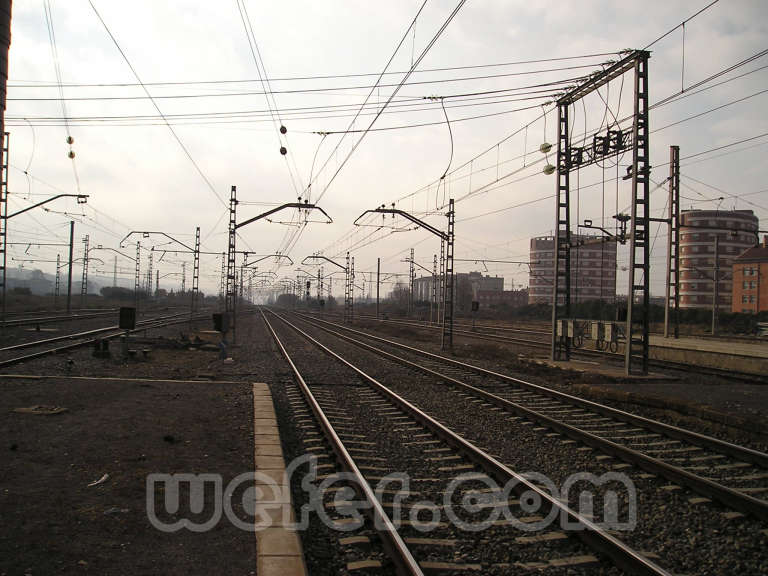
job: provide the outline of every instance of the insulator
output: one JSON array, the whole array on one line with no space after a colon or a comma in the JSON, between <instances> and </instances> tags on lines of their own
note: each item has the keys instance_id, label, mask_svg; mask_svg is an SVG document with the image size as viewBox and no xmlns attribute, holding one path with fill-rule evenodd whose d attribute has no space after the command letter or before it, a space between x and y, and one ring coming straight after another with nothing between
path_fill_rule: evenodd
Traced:
<instances>
[{"instance_id":1,"label":"insulator","mask_svg":"<svg viewBox=\"0 0 768 576\"><path fill-rule=\"evenodd\" d=\"M285 155L287 154L287 150L286 147L282 146L280 148L280 153L281 155Z\"/></svg>"},{"instance_id":2,"label":"insulator","mask_svg":"<svg viewBox=\"0 0 768 576\"><path fill-rule=\"evenodd\" d=\"M74 138L72 136L68 136L66 140L67 144L72 145L74 142Z\"/></svg>"},{"instance_id":3,"label":"insulator","mask_svg":"<svg viewBox=\"0 0 768 576\"><path fill-rule=\"evenodd\" d=\"M545 142L540 145L539 151L540 149L540 152L545 154L549 152L552 148L552 144L548 143L549 142Z\"/></svg>"},{"instance_id":4,"label":"insulator","mask_svg":"<svg viewBox=\"0 0 768 576\"><path fill-rule=\"evenodd\" d=\"M70 159L74 159L75 157L75 152L72 150L70 150L68 154L68 156Z\"/></svg>"},{"instance_id":5,"label":"insulator","mask_svg":"<svg viewBox=\"0 0 768 576\"><path fill-rule=\"evenodd\" d=\"M287 128L283 125L281 125L279 129L281 134L286 134L287 132Z\"/></svg>"},{"instance_id":6,"label":"insulator","mask_svg":"<svg viewBox=\"0 0 768 576\"><path fill-rule=\"evenodd\" d=\"M549 175L553 174L555 172L556 168L554 165L548 164L544 166L543 171L544 174Z\"/></svg>"}]
</instances>

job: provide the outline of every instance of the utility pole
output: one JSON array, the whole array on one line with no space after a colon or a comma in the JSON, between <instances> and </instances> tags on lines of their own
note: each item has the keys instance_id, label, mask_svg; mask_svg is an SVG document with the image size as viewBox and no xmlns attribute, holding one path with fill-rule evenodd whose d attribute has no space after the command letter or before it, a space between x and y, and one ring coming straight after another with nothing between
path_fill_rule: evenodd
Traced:
<instances>
[{"instance_id":1,"label":"utility pole","mask_svg":"<svg viewBox=\"0 0 768 576\"><path fill-rule=\"evenodd\" d=\"M118 286L117 285L117 257L115 254L114 258L113 275L113 288Z\"/></svg>"},{"instance_id":2,"label":"utility pole","mask_svg":"<svg viewBox=\"0 0 768 576\"><path fill-rule=\"evenodd\" d=\"M679 338L679 301L680 297L679 284L680 277L679 254L679 189L679 146L670 146L670 175L668 204L669 208L667 226L668 237L667 242L667 278L665 294L665 305L664 338L669 337L669 331L670 317L674 324L673 338Z\"/></svg>"},{"instance_id":3,"label":"utility pole","mask_svg":"<svg viewBox=\"0 0 768 576\"><path fill-rule=\"evenodd\" d=\"M74 240L74 232L75 222L70 220L70 234L69 247L68 270L68 280L67 303L67 314L71 314L72 279L73 256Z\"/></svg>"},{"instance_id":4,"label":"utility pole","mask_svg":"<svg viewBox=\"0 0 768 576\"><path fill-rule=\"evenodd\" d=\"M181 290L182 296L184 295L186 286L185 287L186 277L185 271L186 263L182 261L182 271L181 286Z\"/></svg>"},{"instance_id":5,"label":"utility pole","mask_svg":"<svg viewBox=\"0 0 768 576\"><path fill-rule=\"evenodd\" d=\"M376 296L376 316L379 320L380 308L380 256L377 260L377 273Z\"/></svg>"},{"instance_id":6,"label":"utility pole","mask_svg":"<svg viewBox=\"0 0 768 576\"><path fill-rule=\"evenodd\" d=\"M715 336L717 331L717 326L719 302L719 235L715 234L714 243L714 259L713 282L712 320L711 331L713 336Z\"/></svg>"}]
</instances>

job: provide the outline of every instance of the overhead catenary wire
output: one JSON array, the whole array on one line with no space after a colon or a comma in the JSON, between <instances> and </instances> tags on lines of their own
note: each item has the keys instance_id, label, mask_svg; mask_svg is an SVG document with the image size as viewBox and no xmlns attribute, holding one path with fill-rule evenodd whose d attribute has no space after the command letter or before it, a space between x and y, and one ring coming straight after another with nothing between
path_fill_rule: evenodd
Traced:
<instances>
[{"instance_id":1,"label":"overhead catenary wire","mask_svg":"<svg viewBox=\"0 0 768 576\"><path fill-rule=\"evenodd\" d=\"M287 142L287 138L275 97L266 78L267 73L248 13L245 0L236 0L238 9L252 56L263 90L281 152L287 149L283 146L283 138ZM286 154L283 153L286 166L295 194L299 196L299 187L304 188L294 162L293 170Z\"/></svg>"},{"instance_id":2,"label":"overhead catenary wire","mask_svg":"<svg viewBox=\"0 0 768 576\"><path fill-rule=\"evenodd\" d=\"M397 94L407 80L426 55L434 45L447 27L466 2L466 0L460 0L454 9L422 51L419 56L413 63L409 71L403 77L398 85L397 85L381 108L368 125L368 130L370 130L383 111ZM362 133L360 137L347 154L332 175L315 201L315 205L320 201L336 178L359 146L368 132L367 131ZM413 27L419 15L426 4L426 0L402 38L386 66L385 71L399 50L408 34L409 30ZM329 160L320 168L321 172L332 156L329 156ZM340 141L334 151L337 150L341 140ZM350 126L354 124L354 119ZM300 236L301 230L298 235Z\"/></svg>"},{"instance_id":3,"label":"overhead catenary wire","mask_svg":"<svg viewBox=\"0 0 768 576\"><path fill-rule=\"evenodd\" d=\"M51 7L49 0L45 0L44 5L45 17L48 30L49 39L54 67L57 80L59 95L59 99L63 115L66 134L66 142L69 147L69 151L68 155L71 161L76 188L78 195L81 191L80 180L75 159L75 154L72 148L73 141L68 120L68 115L65 96L62 84L62 77L59 58Z\"/></svg>"},{"instance_id":4,"label":"overhead catenary wire","mask_svg":"<svg viewBox=\"0 0 768 576\"><path fill-rule=\"evenodd\" d=\"M224 200L204 173L172 126L165 117L159 106L154 99L147 88L142 82L138 74L122 49L114 36L98 11L92 0L88 0L90 6L125 62L151 102L156 110L163 120L174 138L188 159L192 164L209 189L223 206L227 207L228 205Z\"/></svg>"}]
</instances>

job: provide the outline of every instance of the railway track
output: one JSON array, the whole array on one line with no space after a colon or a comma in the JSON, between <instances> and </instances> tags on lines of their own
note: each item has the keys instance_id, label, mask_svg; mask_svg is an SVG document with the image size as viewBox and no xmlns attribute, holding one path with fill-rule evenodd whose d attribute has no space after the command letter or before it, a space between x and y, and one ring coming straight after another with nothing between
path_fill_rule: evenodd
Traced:
<instances>
[{"instance_id":1,"label":"railway track","mask_svg":"<svg viewBox=\"0 0 768 576\"><path fill-rule=\"evenodd\" d=\"M420 574L433 571L448 573L518 574L521 570L545 570L549 573L599 573L668 574L663 568L551 495L538 484L526 478L392 390L391 386L374 378L283 317L277 330L264 314L264 321L289 365L306 404L323 431L324 441L315 443L312 450L328 463L332 451L341 465L350 475L348 481L366 503L371 516L354 538L361 543L376 526L376 537L388 559L383 568L391 567L399 574ZM392 499L392 494L372 488L393 473L406 473L411 480L404 501ZM528 500L538 501L537 510L568 519L574 529L565 531L545 522L546 518L531 512ZM444 515L454 502L475 502L458 517L460 521L444 522ZM474 531L464 526L482 524L493 510L508 508L512 516L489 522L482 531ZM418 508L429 511L429 520L440 517L427 534L421 528L430 523L419 519ZM397 522L395 503L408 513L407 522ZM299 419L296 424L310 425L308 418ZM382 562L373 557L368 567ZM456 487L456 477L464 480Z\"/></svg>"},{"instance_id":2,"label":"railway track","mask_svg":"<svg viewBox=\"0 0 768 576\"><path fill-rule=\"evenodd\" d=\"M746 381L758 383L765 383L765 375L748 372L742 372L729 369L721 369L665 360L649 359L649 366L661 369L689 373L692 369L703 375L710 375L732 380ZM526 348L549 351L551 347L551 333L537 330L529 331L537 337L544 336L544 340L514 337L501 334L485 333L475 330L464 330L454 327L454 336L459 336L496 343L507 343ZM594 359L607 360L619 366L624 364L624 356L622 352L604 350L600 351L582 347L571 347L572 356L580 356ZM374 316L357 316L362 319L386 323L413 327L428 330L441 331L442 327L433 323L394 319L378 319ZM528 334L529 330L521 329L520 331Z\"/></svg>"},{"instance_id":3,"label":"railway track","mask_svg":"<svg viewBox=\"0 0 768 576\"><path fill-rule=\"evenodd\" d=\"M2 324L3 327L36 326L39 325L59 323L98 318L106 316L114 316L116 310L108 310L110 311L87 312L64 315L15 317L7 319Z\"/></svg>"},{"instance_id":4,"label":"railway track","mask_svg":"<svg viewBox=\"0 0 768 576\"><path fill-rule=\"evenodd\" d=\"M314 325L351 343L413 369L432 375L449 384L464 398L476 398L615 457L625 462L688 487L707 498L713 498L738 511L768 522L768 454L570 395L517 378L445 357L333 323L311 319Z\"/></svg>"},{"instance_id":5,"label":"railway track","mask_svg":"<svg viewBox=\"0 0 768 576\"><path fill-rule=\"evenodd\" d=\"M188 313L177 313L137 321L135 329L127 331L115 325L37 340L4 347L0 349L0 357L19 350L24 350L43 347L42 349L17 356L0 360L0 369L20 363L45 356L64 352L92 344L98 340L109 340L127 333L133 333L155 328L163 327L191 321ZM193 320L207 319L207 315L197 315ZM59 345L60 342L66 342L66 344Z\"/></svg>"}]
</instances>

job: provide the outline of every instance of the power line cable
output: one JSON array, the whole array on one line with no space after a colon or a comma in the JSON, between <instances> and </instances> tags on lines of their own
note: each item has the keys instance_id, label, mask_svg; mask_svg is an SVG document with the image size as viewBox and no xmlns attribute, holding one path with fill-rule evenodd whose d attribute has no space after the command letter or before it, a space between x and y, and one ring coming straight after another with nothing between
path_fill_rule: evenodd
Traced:
<instances>
[{"instance_id":1,"label":"power line cable","mask_svg":"<svg viewBox=\"0 0 768 576\"><path fill-rule=\"evenodd\" d=\"M643 50L646 50L652 46L668 36L679 28L683 27L687 23L689 22L707 10L711 7L718 3L719 0L714 0L696 12L692 15L663 34L646 46Z\"/></svg>"},{"instance_id":2,"label":"power line cable","mask_svg":"<svg viewBox=\"0 0 768 576\"><path fill-rule=\"evenodd\" d=\"M434 45L447 27L466 2L466 0L460 0L452 12L421 53L399 84L393 91L378 113L371 121L366 131L362 133L360 137L341 163L327 183L316 201L317 203L323 197L340 172L378 119L383 111L389 104L424 58ZM399 45L395 52L399 49Z\"/></svg>"},{"instance_id":3,"label":"power line cable","mask_svg":"<svg viewBox=\"0 0 768 576\"><path fill-rule=\"evenodd\" d=\"M421 69L414 72L414 74L421 74L437 72L490 68L563 61L610 56L615 56L619 52L603 52L582 55L484 64L449 67ZM320 80L381 76L380 72L373 73L360 73L325 75L265 78L269 82ZM239 80L222 80L159 82L145 82L143 86L154 87L164 86L259 83L261 79L241 79ZM138 87L142 84L134 83L63 83L64 87L72 88L125 87ZM8 84L8 88L58 88L58 83L34 82L30 80L28 84L16 83L12 81ZM407 70L383 72L384 76L405 74Z\"/></svg>"}]
</instances>

